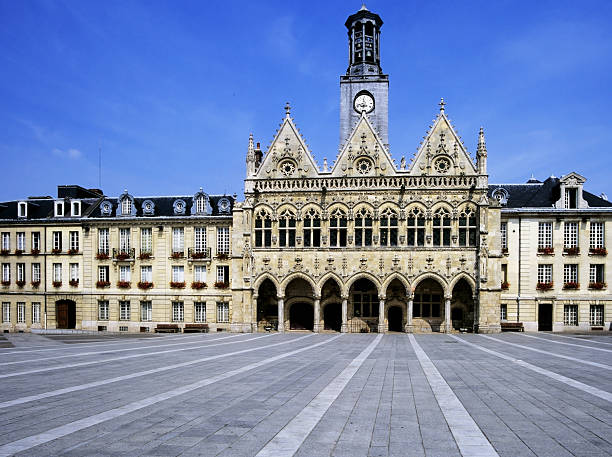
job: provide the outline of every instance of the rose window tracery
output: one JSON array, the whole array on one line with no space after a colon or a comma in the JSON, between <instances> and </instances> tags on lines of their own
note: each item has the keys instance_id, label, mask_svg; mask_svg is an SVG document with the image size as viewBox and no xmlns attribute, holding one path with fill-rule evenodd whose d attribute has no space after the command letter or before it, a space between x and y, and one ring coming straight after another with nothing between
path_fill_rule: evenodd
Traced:
<instances>
[{"instance_id":1,"label":"rose window tracery","mask_svg":"<svg viewBox=\"0 0 612 457\"><path fill-rule=\"evenodd\" d=\"M370 173L372 169L372 163L369 159L363 158L358 160L355 167L357 172L360 174L364 175Z\"/></svg>"},{"instance_id":2,"label":"rose window tracery","mask_svg":"<svg viewBox=\"0 0 612 457\"><path fill-rule=\"evenodd\" d=\"M283 162L279 165L279 169L283 175L288 177L294 174L294 173L296 169L295 164L292 162L287 160Z\"/></svg>"},{"instance_id":3,"label":"rose window tracery","mask_svg":"<svg viewBox=\"0 0 612 457\"><path fill-rule=\"evenodd\" d=\"M447 173L450 169L451 165L451 163L449 159L445 157L440 157L442 158L437 159L434 164L434 168L436 172L443 174Z\"/></svg>"}]
</instances>

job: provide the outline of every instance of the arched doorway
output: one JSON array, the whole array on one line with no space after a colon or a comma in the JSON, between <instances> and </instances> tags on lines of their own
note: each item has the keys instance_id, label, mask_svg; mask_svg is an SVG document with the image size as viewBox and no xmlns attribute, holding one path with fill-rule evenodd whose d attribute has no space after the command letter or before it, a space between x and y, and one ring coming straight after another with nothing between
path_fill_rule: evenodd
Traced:
<instances>
[{"instance_id":1,"label":"arched doorway","mask_svg":"<svg viewBox=\"0 0 612 457\"><path fill-rule=\"evenodd\" d=\"M57 300L56 303L56 325L58 329L75 329L76 325L76 303L71 300Z\"/></svg>"},{"instance_id":2,"label":"arched doorway","mask_svg":"<svg viewBox=\"0 0 612 457\"><path fill-rule=\"evenodd\" d=\"M270 279L265 279L259 287L257 299L257 327L260 332L267 327L278 328L278 304L277 291L275 285Z\"/></svg>"},{"instance_id":3,"label":"arched doorway","mask_svg":"<svg viewBox=\"0 0 612 457\"><path fill-rule=\"evenodd\" d=\"M403 311L401 307L397 306L391 306L388 310L388 330L394 332L403 332Z\"/></svg>"},{"instance_id":4,"label":"arched doorway","mask_svg":"<svg viewBox=\"0 0 612 457\"><path fill-rule=\"evenodd\" d=\"M313 330L314 316L314 309L312 305L308 303L298 302L292 304L290 308L289 318L290 320L290 329L295 330Z\"/></svg>"},{"instance_id":5,"label":"arched doorway","mask_svg":"<svg viewBox=\"0 0 612 457\"><path fill-rule=\"evenodd\" d=\"M465 329L468 331L473 331L474 327L474 301L472 288L466 279L462 278L455 284L452 291L451 310L451 320L452 328L457 330L461 329Z\"/></svg>"},{"instance_id":6,"label":"arched doorway","mask_svg":"<svg viewBox=\"0 0 612 457\"><path fill-rule=\"evenodd\" d=\"M334 302L326 304L323 311L324 321L324 329L334 331L341 332L342 316L342 307L341 303Z\"/></svg>"},{"instance_id":7,"label":"arched doorway","mask_svg":"<svg viewBox=\"0 0 612 457\"><path fill-rule=\"evenodd\" d=\"M285 288L285 307L286 305L285 320L289 317L289 328L299 330L313 330L314 318L314 295L313 288L307 280L301 277L297 277L289 282Z\"/></svg>"},{"instance_id":8,"label":"arched doorway","mask_svg":"<svg viewBox=\"0 0 612 457\"><path fill-rule=\"evenodd\" d=\"M370 280L366 278L360 278L351 285L349 296L348 331L351 332L377 331L379 322L379 302L377 286Z\"/></svg>"},{"instance_id":9,"label":"arched doorway","mask_svg":"<svg viewBox=\"0 0 612 457\"><path fill-rule=\"evenodd\" d=\"M323 328L324 330L341 332L342 319L341 290L339 284L334 279L330 278L325 281L321 290L321 302L323 322Z\"/></svg>"},{"instance_id":10,"label":"arched doorway","mask_svg":"<svg viewBox=\"0 0 612 457\"><path fill-rule=\"evenodd\" d=\"M439 282L431 278L427 278L420 282L415 289L413 304L413 327L416 332L429 332L433 331L438 332L444 330L444 292L443 288Z\"/></svg>"}]
</instances>

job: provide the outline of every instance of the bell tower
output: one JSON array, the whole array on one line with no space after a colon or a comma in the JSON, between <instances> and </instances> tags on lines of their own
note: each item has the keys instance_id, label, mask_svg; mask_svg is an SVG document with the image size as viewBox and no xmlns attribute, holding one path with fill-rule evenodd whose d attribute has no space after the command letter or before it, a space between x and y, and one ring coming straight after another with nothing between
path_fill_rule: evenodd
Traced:
<instances>
[{"instance_id":1,"label":"bell tower","mask_svg":"<svg viewBox=\"0 0 612 457\"><path fill-rule=\"evenodd\" d=\"M361 113L365 111L384 144L388 145L388 75L383 74L380 64L380 29L384 21L376 14L371 12L363 5L358 12L348 17L345 24L348 30L348 68L345 75L341 75L340 80L341 99L340 112L340 145L345 143Z\"/></svg>"}]
</instances>

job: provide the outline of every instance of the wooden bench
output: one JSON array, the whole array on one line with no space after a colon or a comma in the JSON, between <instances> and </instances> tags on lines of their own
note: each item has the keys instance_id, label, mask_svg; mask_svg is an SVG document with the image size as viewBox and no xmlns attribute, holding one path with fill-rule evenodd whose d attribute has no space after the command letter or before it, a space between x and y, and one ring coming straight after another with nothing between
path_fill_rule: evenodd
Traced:
<instances>
[{"instance_id":1,"label":"wooden bench","mask_svg":"<svg viewBox=\"0 0 612 457\"><path fill-rule=\"evenodd\" d=\"M504 331L513 331L524 332L524 327L522 322L501 322L501 330Z\"/></svg>"},{"instance_id":2,"label":"wooden bench","mask_svg":"<svg viewBox=\"0 0 612 457\"><path fill-rule=\"evenodd\" d=\"M179 333L180 331L180 327L176 324L157 324L156 328L155 329L155 333Z\"/></svg>"},{"instance_id":3,"label":"wooden bench","mask_svg":"<svg viewBox=\"0 0 612 457\"><path fill-rule=\"evenodd\" d=\"M188 323L184 325L183 333L207 333L209 332L209 328L208 324L202 323Z\"/></svg>"}]
</instances>

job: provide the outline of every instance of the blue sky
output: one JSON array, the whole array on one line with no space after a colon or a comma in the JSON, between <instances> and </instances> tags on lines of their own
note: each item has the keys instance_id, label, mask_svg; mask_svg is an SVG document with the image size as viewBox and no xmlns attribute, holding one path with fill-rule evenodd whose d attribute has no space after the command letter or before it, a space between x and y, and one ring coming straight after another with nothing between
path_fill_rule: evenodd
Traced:
<instances>
[{"instance_id":1,"label":"blue sky","mask_svg":"<svg viewBox=\"0 0 612 457\"><path fill-rule=\"evenodd\" d=\"M116 196L126 188L136 195L193 194L202 186L208 193L242 193L249 132L266 148L283 116L285 101L291 101L293 117L320 164L326 156L331 163L337 152L339 129L339 77L347 68L346 17L360 8L361 2L103 1L22 1L0 1L0 151L3 173L0 182L0 200L18 199L31 195L54 195L58 183L98 187L98 147L102 146L102 187L107 195ZM612 1L536 1L397 2L368 0L367 6L384 20L381 42L382 69L390 75L389 141L394 159L411 158L437 111L440 97L446 98L446 111L473 154L480 125L486 127L490 182L525 182L532 173L540 179L573 171L586 175L588 191L612 194L609 108L612 101Z\"/></svg>"}]
</instances>

